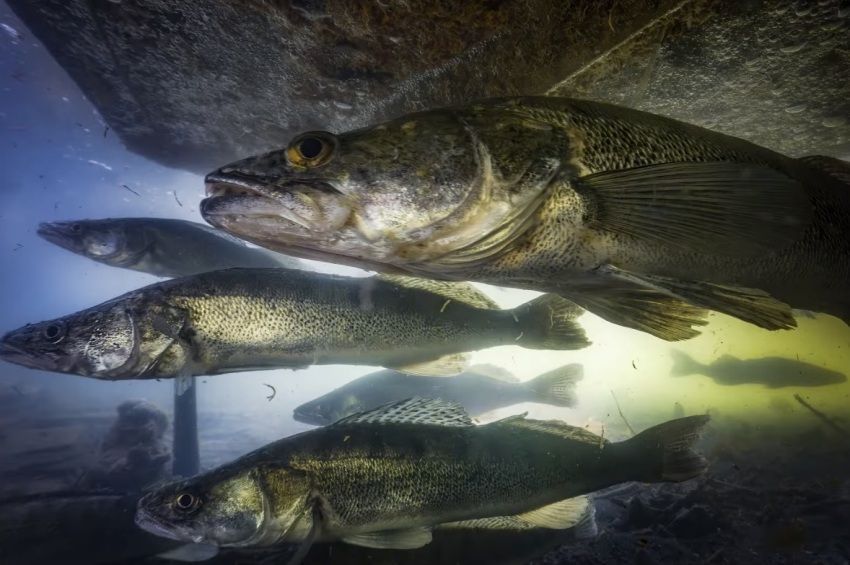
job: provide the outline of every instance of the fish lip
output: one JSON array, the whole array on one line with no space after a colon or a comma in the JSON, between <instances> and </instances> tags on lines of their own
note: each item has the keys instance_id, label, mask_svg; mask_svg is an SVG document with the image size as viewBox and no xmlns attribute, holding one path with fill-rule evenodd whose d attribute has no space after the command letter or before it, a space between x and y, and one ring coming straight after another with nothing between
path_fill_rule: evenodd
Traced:
<instances>
[{"instance_id":1,"label":"fish lip","mask_svg":"<svg viewBox=\"0 0 850 565\"><path fill-rule=\"evenodd\" d=\"M165 526L145 509L140 506L137 509L134 521L137 526L143 530L156 536L179 541L190 541L181 537L170 529ZM141 505L143 499L138 502Z\"/></svg>"},{"instance_id":2,"label":"fish lip","mask_svg":"<svg viewBox=\"0 0 850 565\"><path fill-rule=\"evenodd\" d=\"M33 369L49 371L53 369L37 361L43 361L32 355L25 349L10 342L8 334L0 338L0 360Z\"/></svg>"},{"instance_id":3,"label":"fish lip","mask_svg":"<svg viewBox=\"0 0 850 565\"><path fill-rule=\"evenodd\" d=\"M54 244L67 249L75 249L74 238L69 236L62 223L50 222L40 222L36 231L38 236L47 241Z\"/></svg>"}]
</instances>

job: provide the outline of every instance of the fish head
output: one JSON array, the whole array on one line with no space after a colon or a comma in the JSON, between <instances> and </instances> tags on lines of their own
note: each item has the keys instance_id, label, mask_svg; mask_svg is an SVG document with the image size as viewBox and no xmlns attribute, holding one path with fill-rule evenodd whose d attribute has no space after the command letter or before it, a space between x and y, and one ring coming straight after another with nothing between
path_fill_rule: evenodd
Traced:
<instances>
[{"instance_id":1,"label":"fish head","mask_svg":"<svg viewBox=\"0 0 850 565\"><path fill-rule=\"evenodd\" d=\"M97 307L59 318L27 325L7 333L0 340L0 359L31 368L54 372L69 373L98 377L119 369L130 361L136 348L136 333L133 321L123 304L114 304L105 308Z\"/></svg>"},{"instance_id":2,"label":"fish head","mask_svg":"<svg viewBox=\"0 0 850 565\"><path fill-rule=\"evenodd\" d=\"M269 504L256 473L251 470L242 470L227 466L217 470L184 480L162 486L145 494L138 503L135 521L139 527L156 535L176 540L222 546L236 546L253 545L264 533L265 526L270 517Z\"/></svg>"},{"instance_id":3,"label":"fish head","mask_svg":"<svg viewBox=\"0 0 850 565\"><path fill-rule=\"evenodd\" d=\"M61 318L26 325L7 333L0 340L0 359L34 369L79 375L107 380L144 377L150 368L159 362L175 341L181 327L182 314L168 311L158 306L155 313L142 310L133 298L120 298Z\"/></svg>"},{"instance_id":4,"label":"fish head","mask_svg":"<svg viewBox=\"0 0 850 565\"><path fill-rule=\"evenodd\" d=\"M343 393L331 393L296 407L294 411L294 419L303 423L320 426L327 425L347 416L364 411L368 409L361 401L359 397L353 394Z\"/></svg>"},{"instance_id":5,"label":"fish head","mask_svg":"<svg viewBox=\"0 0 850 565\"><path fill-rule=\"evenodd\" d=\"M207 196L202 205L202 215L211 224L262 246L313 259L329 260L361 266L390 266L401 272L419 272L418 266L447 258L457 264L499 249L527 226L530 214L561 167L562 134L517 113L509 107L486 107L459 110L445 109L413 114L371 127L338 134L319 131L299 134L285 148L226 165L206 177Z\"/></svg>"},{"instance_id":6,"label":"fish head","mask_svg":"<svg viewBox=\"0 0 850 565\"><path fill-rule=\"evenodd\" d=\"M143 237L143 233L130 224L116 220L82 220L63 222L46 222L39 224L37 232L42 238L52 243L77 254L99 261L111 263L121 263L137 252L138 243Z\"/></svg>"}]
</instances>

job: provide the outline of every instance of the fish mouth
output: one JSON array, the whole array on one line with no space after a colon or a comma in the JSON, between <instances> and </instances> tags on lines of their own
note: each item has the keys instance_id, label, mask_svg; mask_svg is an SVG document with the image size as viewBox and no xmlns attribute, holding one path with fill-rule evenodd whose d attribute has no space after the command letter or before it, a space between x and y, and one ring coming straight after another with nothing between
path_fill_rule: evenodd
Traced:
<instances>
[{"instance_id":1,"label":"fish mouth","mask_svg":"<svg viewBox=\"0 0 850 565\"><path fill-rule=\"evenodd\" d=\"M69 228L65 223L57 222L40 222L36 231L37 235L49 242L66 249L72 250L77 250L79 246L76 244L76 240L71 233Z\"/></svg>"},{"instance_id":2,"label":"fish mouth","mask_svg":"<svg viewBox=\"0 0 850 565\"><path fill-rule=\"evenodd\" d=\"M55 370L55 365L42 357L36 356L25 349L11 342L9 334L0 338L0 359L7 362L33 369L50 371Z\"/></svg>"},{"instance_id":3,"label":"fish mouth","mask_svg":"<svg viewBox=\"0 0 850 565\"><path fill-rule=\"evenodd\" d=\"M259 177L233 172L213 172L205 178L207 197L201 204L201 214L208 223L242 238L269 247L266 241L310 242L316 238L332 237L349 222L352 212L348 199L338 190L325 181L316 179L292 179L281 177Z\"/></svg>"},{"instance_id":4,"label":"fish mouth","mask_svg":"<svg viewBox=\"0 0 850 565\"><path fill-rule=\"evenodd\" d=\"M156 536L178 541L194 541L178 535L171 529L164 525L147 510L138 506L134 520L136 525L140 528Z\"/></svg>"}]
</instances>

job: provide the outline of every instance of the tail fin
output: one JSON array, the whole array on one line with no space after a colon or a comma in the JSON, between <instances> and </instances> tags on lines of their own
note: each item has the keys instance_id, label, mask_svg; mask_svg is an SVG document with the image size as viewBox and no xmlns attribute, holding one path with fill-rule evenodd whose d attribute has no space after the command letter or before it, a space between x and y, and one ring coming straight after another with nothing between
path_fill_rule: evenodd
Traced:
<instances>
[{"instance_id":1,"label":"tail fin","mask_svg":"<svg viewBox=\"0 0 850 565\"><path fill-rule=\"evenodd\" d=\"M673 360L673 365L671 369L671 376L684 376L702 372L704 366L697 362L689 355L682 351L673 349L675 350L671 350L671 356Z\"/></svg>"},{"instance_id":2,"label":"tail fin","mask_svg":"<svg viewBox=\"0 0 850 565\"><path fill-rule=\"evenodd\" d=\"M575 391L576 383L583 378L583 367L579 364L569 364L540 375L525 384L534 394L533 401L560 406L570 407L576 405L576 395Z\"/></svg>"},{"instance_id":3,"label":"tail fin","mask_svg":"<svg viewBox=\"0 0 850 565\"><path fill-rule=\"evenodd\" d=\"M582 328L574 321L583 311L580 307L568 300L554 294L546 294L520 306L511 311L514 318L520 324L521 331L515 340L516 344L526 348L537 349L570 350L583 348L591 344Z\"/></svg>"},{"instance_id":4,"label":"tail fin","mask_svg":"<svg viewBox=\"0 0 850 565\"><path fill-rule=\"evenodd\" d=\"M660 482L665 481L678 482L687 480L702 474L707 465L705 459L692 449L695 442L699 439L701 430L710 419L708 415L696 415L669 421L650 428L621 444L628 449L632 460L643 462L644 473L637 479L649 482Z\"/></svg>"}]
</instances>

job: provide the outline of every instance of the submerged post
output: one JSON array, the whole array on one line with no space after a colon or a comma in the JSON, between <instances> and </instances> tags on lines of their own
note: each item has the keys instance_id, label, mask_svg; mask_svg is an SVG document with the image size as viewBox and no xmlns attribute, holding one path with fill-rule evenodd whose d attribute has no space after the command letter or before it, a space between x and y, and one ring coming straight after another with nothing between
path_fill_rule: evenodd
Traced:
<instances>
[{"instance_id":1,"label":"submerged post","mask_svg":"<svg viewBox=\"0 0 850 565\"><path fill-rule=\"evenodd\" d=\"M173 474L185 477L193 476L199 472L199 451L197 421L196 382L195 377L179 377L174 380L174 411L173 434Z\"/></svg>"}]
</instances>

